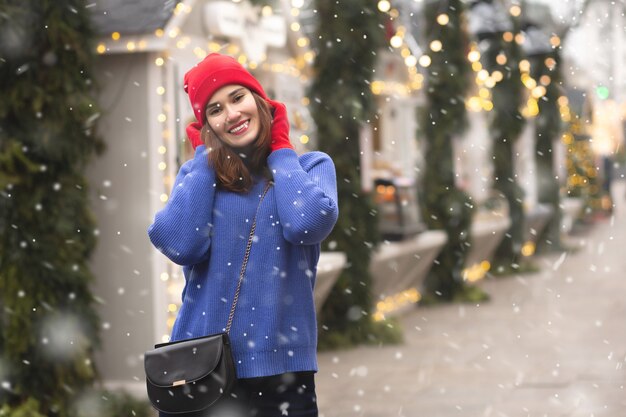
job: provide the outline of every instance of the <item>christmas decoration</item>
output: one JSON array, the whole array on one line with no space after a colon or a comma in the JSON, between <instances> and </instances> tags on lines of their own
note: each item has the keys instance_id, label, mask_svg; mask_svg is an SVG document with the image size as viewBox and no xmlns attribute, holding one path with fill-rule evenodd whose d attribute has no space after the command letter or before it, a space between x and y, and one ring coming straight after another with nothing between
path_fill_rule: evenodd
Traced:
<instances>
[{"instance_id":1,"label":"christmas decoration","mask_svg":"<svg viewBox=\"0 0 626 417\"><path fill-rule=\"evenodd\" d=\"M359 135L361 126L373 117L374 105L370 85L376 62L376 52L384 43L384 34L381 23L383 17L368 0L345 0L340 3L319 0L314 3L317 11L317 38L311 41L316 54L313 67L315 76L309 92L312 114L316 124L320 150L331 155L336 166L340 212L340 217L331 236L326 241L324 249L346 252L348 259L348 266L342 273L319 314L320 328L320 348L366 342L375 337L376 328L385 329L387 324L376 324L370 314L372 310L371 279L368 269L373 249L378 241L377 224L371 196L362 191L359 168L360 160Z\"/></svg>"},{"instance_id":2,"label":"christmas decoration","mask_svg":"<svg viewBox=\"0 0 626 417\"><path fill-rule=\"evenodd\" d=\"M425 170L421 186L423 207L421 211L429 229L445 229L449 239L435 262L425 283L424 299L449 301L460 298L484 297L463 281L462 275L466 253L470 244L470 229L473 210L473 203L468 195L456 187L452 143L454 136L460 134L466 125L465 95L469 88L470 66L466 56L469 50L464 18L465 4L460 0L438 1L425 2L424 9L425 41L430 44L437 40L443 46L420 58L421 65L427 68L426 85L426 104L420 111L421 134L425 139Z\"/></svg>"},{"instance_id":3,"label":"christmas decoration","mask_svg":"<svg viewBox=\"0 0 626 417\"><path fill-rule=\"evenodd\" d=\"M597 215L602 215L605 211L603 204L603 193L601 181L597 168L597 156L592 148L590 122L592 118L591 113L581 101L584 100L583 96L574 90L572 95L576 103L572 105L567 96L562 96L559 100L561 118L565 124L566 128L561 138L562 142L566 148L566 161L567 175L566 196L583 199L583 208L580 218L584 220L591 220Z\"/></svg>"},{"instance_id":4,"label":"christmas decoration","mask_svg":"<svg viewBox=\"0 0 626 417\"><path fill-rule=\"evenodd\" d=\"M537 242L537 253L562 249L561 238L561 227L560 186L556 177L556 171L554 165L553 147L561 132L562 124L558 103L561 92L560 84L562 80L560 65L561 58L559 49L555 47L555 40L551 39L542 47L527 53L530 64L530 81L532 88L531 99L536 100L537 114L534 121L536 134L535 156L537 169L538 193L538 202L549 205L553 208L553 213L548 223L538 237ZM524 30L529 40L533 40L533 34L541 30L531 25Z\"/></svg>"},{"instance_id":5,"label":"christmas decoration","mask_svg":"<svg viewBox=\"0 0 626 417\"><path fill-rule=\"evenodd\" d=\"M72 399L96 377L92 355L98 343L98 318L94 309L94 299L89 287L93 278L87 264L96 242L97 229L88 205L88 187L82 172L99 146L93 131L93 123L97 116L97 108L92 96L92 50L88 10L84 1L77 0L3 1L0 5L0 82L3 98L0 102L0 288L0 366L4 371L0 401L10 408L29 410L28 415L39 415L69 417Z\"/></svg>"},{"instance_id":6,"label":"christmas decoration","mask_svg":"<svg viewBox=\"0 0 626 417\"><path fill-rule=\"evenodd\" d=\"M479 46L481 47L480 62L489 74L488 80L493 80L489 91L493 108L488 112L489 128L493 146L492 150L494 165L494 189L508 201L511 224L505 236L496 250L492 264L495 271L510 271L513 265L518 266L521 258L521 251L524 241L524 219L523 202L524 192L517 182L514 170L514 146L525 123L520 111L525 95L519 65L522 58L522 51L518 42L520 33L519 8L512 7L508 14L498 4L485 1L486 7L499 17L500 27L492 27L478 35Z\"/></svg>"}]
</instances>

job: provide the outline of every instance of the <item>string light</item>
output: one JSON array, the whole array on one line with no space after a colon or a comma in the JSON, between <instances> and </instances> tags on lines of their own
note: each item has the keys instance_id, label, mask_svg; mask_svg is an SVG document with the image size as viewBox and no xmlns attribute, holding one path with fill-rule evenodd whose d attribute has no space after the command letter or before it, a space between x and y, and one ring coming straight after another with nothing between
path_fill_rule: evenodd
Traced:
<instances>
[{"instance_id":1,"label":"string light","mask_svg":"<svg viewBox=\"0 0 626 417\"><path fill-rule=\"evenodd\" d=\"M442 45L441 41L437 40L433 40L430 44L430 48L433 52L437 52L441 51L442 47Z\"/></svg>"},{"instance_id":2,"label":"string light","mask_svg":"<svg viewBox=\"0 0 626 417\"><path fill-rule=\"evenodd\" d=\"M378 3L378 8L380 12L386 13L390 11L391 5L389 1L385 0L380 0Z\"/></svg>"},{"instance_id":3,"label":"string light","mask_svg":"<svg viewBox=\"0 0 626 417\"><path fill-rule=\"evenodd\" d=\"M421 83L416 83L419 85L408 83L410 84L406 84L392 81L383 81L378 80L370 82L370 89L374 95L383 95L381 94L391 95L406 96L410 94L412 90L416 89L421 88ZM414 85L417 88L413 88Z\"/></svg>"},{"instance_id":4,"label":"string light","mask_svg":"<svg viewBox=\"0 0 626 417\"><path fill-rule=\"evenodd\" d=\"M537 99L541 98L542 97L546 94L546 88L543 86L538 86L534 88L533 88L531 92L532 96Z\"/></svg>"},{"instance_id":5,"label":"string light","mask_svg":"<svg viewBox=\"0 0 626 417\"><path fill-rule=\"evenodd\" d=\"M185 11L185 6L183 3L179 3L175 6L174 13L175 15L179 15L181 13Z\"/></svg>"},{"instance_id":6,"label":"string light","mask_svg":"<svg viewBox=\"0 0 626 417\"><path fill-rule=\"evenodd\" d=\"M176 27L177 28L173 28L168 32L168 36L173 39L174 38L175 38L179 35L180 31L180 29Z\"/></svg>"},{"instance_id":7,"label":"string light","mask_svg":"<svg viewBox=\"0 0 626 417\"><path fill-rule=\"evenodd\" d=\"M410 55L405 58L405 65L409 67L415 67L417 64L417 59L415 56L411 55Z\"/></svg>"},{"instance_id":8,"label":"string light","mask_svg":"<svg viewBox=\"0 0 626 417\"><path fill-rule=\"evenodd\" d=\"M555 48L559 46L561 42L560 38L556 35L552 35L550 39L551 46Z\"/></svg>"},{"instance_id":9,"label":"string light","mask_svg":"<svg viewBox=\"0 0 626 417\"><path fill-rule=\"evenodd\" d=\"M532 97L529 97L525 108L523 108L522 113L523 116L528 118L537 116L539 113L539 109L538 104L536 99Z\"/></svg>"},{"instance_id":10,"label":"string light","mask_svg":"<svg viewBox=\"0 0 626 417\"><path fill-rule=\"evenodd\" d=\"M387 314L393 313L403 308L408 307L417 303L421 300L422 296L420 292L415 288L411 288L402 292L386 297L377 303L373 317L374 321L380 321L384 320Z\"/></svg>"},{"instance_id":11,"label":"string light","mask_svg":"<svg viewBox=\"0 0 626 417\"><path fill-rule=\"evenodd\" d=\"M472 282L476 282L484 278L489 270L491 269L491 265L489 261L483 260L484 261L474 264L467 268L462 271L462 276L465 281Z\"/></svg>"},{"instance_id":12,"label":"string light","mask_svg":"<svg viewBox=\"0 0 626 417\"><path fill-rule=\"evenodd\" d=\"M535 243L531 241L527 241L522 247L521 252L522 255L526 257L532 256L535 252L536 247Z\"/></svg>"},{"instance_id":13,"label":"string light","mask_svg":"<svg viewBox=\"0 0 626 417\"><path fill-rule=\"evenodd\" d=\"M476 96L472 96L465 100L466 108L469 110L473 112L480 112L482 109L482 101L480 97Z\"/></svg>"},{"instance_id":14,"label":"string light","mask_svg":"<svg viewBox=\"0 0 626 417\"><path fill-rule=\"evenodd\" d=\"M484 83L489 77L489 72L484 69L480 69L482 70L478 71L477 76L476 75L477 80Z\"/></svg>"},{"instance_id":15,"label":"string light","mask_svg":"<svg viewBox=\"0 0 626 417\"><path fill-rule=\"evenodd\" d=\"M449 22L449 16L446 14L444 13L437 16L437 23L442 26L444 26L448 24Z\"/></svg>"},{"instance_id":16,"label":"string light","mask_svg":"<svg viewBox=\"0 0 626 417\"><path fill-rule=\"evenodd\" d=\"M519 68L521 72L529 72L530 70L530 65L529 61L524 59L519 62Z\"/></svg>"},{"instance_id":17,"label":"string light","mask_svg":"<svg viewBox=\"0 0 626 417\"><path fill-rule=\"evenodd\" d=\"M472 49L468 54L468 60L473 63L478 62L480 59L481 55L479 51L475 49Z\"/></svg>"},{"instance_id":18,"label":"string light","mask_svg":"<svg viewBox=\"0 0 626 417\"><path fill-rule=\"evenodd\" d=\"M527 73L523 73L521 76L521 80L524 85L530 90L534 89L536 86L536 81Z\"/></svg>"},{"instance_id":19,"label":"string light","mask_svg":"<svg viewBox=\"0 0 626 417\"><path fill-rule=\"evenodd\" d=\"M400 48L403 44L403 40L400 36L396 35L394 35L390 40L390 45L395 48Z\"/></svg>"}]
</instances>

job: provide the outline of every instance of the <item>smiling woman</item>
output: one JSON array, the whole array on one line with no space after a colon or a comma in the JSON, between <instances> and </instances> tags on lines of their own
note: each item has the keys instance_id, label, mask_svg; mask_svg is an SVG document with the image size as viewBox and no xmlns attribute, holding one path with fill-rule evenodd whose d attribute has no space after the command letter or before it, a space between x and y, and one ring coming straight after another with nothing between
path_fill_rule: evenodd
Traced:
<instances>
[{"instance_id":1,"label":"smiling woman","mask_svg":"<svg viewBox=\"0 0 626 417\"><path fill-rule=\"evenodd\" d=\"M233 395L188 416L217 416L223 406L242 410L241 415L274 417L288 414L309 417L317 417L314 374L317 370L317 325L313 293L321 243L334 227L338 215L336 174L332 160L325 153L313 152L298 156L290 142L287 110L282 103L269 99L258 81L231 57L212 53L186 74L184 83L197 120L186 128L196 156L181 167L167 205L157 214L148 232L153 244L166 256L183 267L186 285L183 291L183 300L171 336L172 343L227 332L237 377ZM167 375L187 375L185 363L167 362ZM155 404L163 417L190 409L186 403L182 409L164 409ZM185 385L187 380L181 377L174 382Z\"/></svg>"}]
</instances>

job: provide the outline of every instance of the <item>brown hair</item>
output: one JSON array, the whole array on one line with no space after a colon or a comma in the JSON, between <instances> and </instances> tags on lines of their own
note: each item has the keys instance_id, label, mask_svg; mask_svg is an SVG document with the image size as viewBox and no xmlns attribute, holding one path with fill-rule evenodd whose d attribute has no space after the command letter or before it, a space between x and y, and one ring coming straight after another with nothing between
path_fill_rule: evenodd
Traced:
<instances>
[{"instance_id":1,"label":"brown hair","mask_svg":"<svg viewBox=\"0 0 626 417\"><path fill-rule=\"evenodd\" d=\"M258 109L260 125L258 136L256 140L252 145L252 150L245 164L236 150L227 145L208 127L208 122L204 123L201 131L202 137L209 151L209 159L215 170L219 186L232 192L248 192L253 184L252 174L263 174L267 177L271 176L265 162L270 151L271 136L270 132L272 117L269 104L259 95L251 91Z\"/></svg>"}]
</instances>

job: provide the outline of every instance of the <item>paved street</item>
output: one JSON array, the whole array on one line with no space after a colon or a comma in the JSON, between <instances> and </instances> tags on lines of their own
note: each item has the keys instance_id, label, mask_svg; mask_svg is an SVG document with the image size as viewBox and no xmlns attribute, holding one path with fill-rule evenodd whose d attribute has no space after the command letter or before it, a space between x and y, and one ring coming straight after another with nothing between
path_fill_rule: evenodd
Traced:
<instances>
[{"instance_id":1,"label":"paved street","mask_svg":"<svg viewBox=\"0 0 626 417\"><path fill-rule=\"evenodd\" d=\"M485 280L478 284L492 296L491 301L481 305L459 304L417 308L401 318L406 339L403 345L383 347L361 347L351 350L321 353L317 383L320 411L322 417L403 417L446 417L451 416L494 417L516 416L567 417L626 417L626 236L626 205L624 184L617 183L613 190L617 206L613 218L600 221L588 230L571 236L569 241L582 248L575 253L550 255L536 258L541 267L540 273Z\"/></svg>"}]
</instances>

